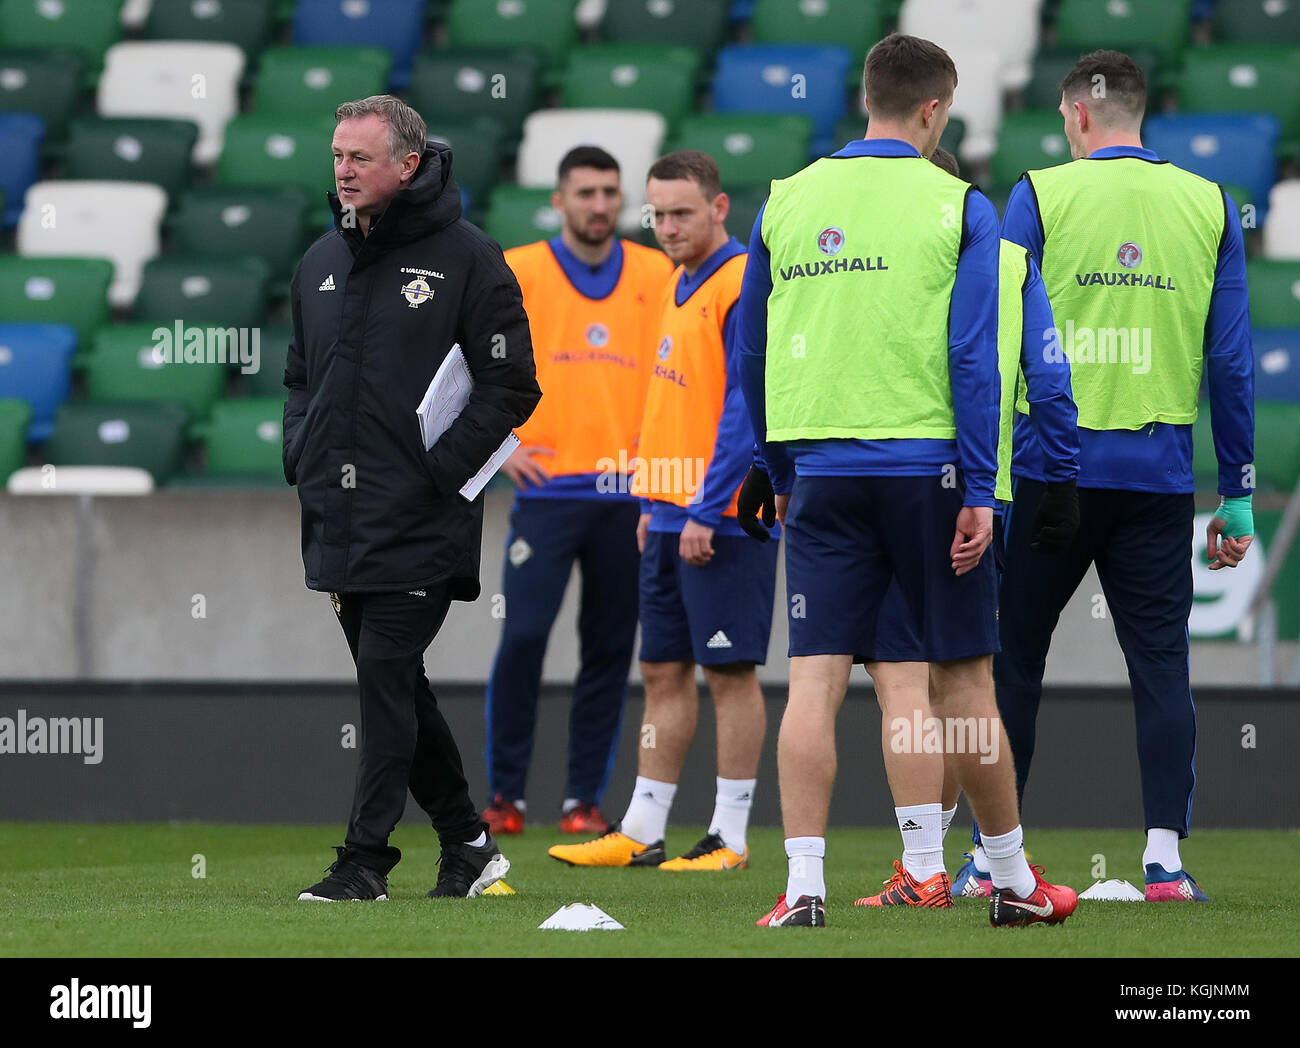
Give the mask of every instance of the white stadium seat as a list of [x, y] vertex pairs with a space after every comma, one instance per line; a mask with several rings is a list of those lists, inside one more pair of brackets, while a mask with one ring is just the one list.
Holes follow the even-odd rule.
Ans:
[[[900, 11], [899, 32], [932, 40], [956, 58], [956, 50], [987, 49], [995, 51], [1000, 56], [999, 81], [1003, 88], [1020, 89], [1031, 80], [1033, 58], [1038, 46], [1041, 0], [905, 0]], [[966, 84], [967, 75], [958, 62], [959, 91]]]
[[152, 183], [78, 180], [37, 182], [28, 189], [17, 231], [17, 248], [19, 255], [100, 257], [112, 260], [116, 271], [107, 296], [114, 307], [130, 307], [138, 291], [144, 262], [160, 252], [160, 225], [167, 206], [166, 192]]
[[1263, 256], [1269, 259], [1300, 260], [1300, 179], [1289, 179], [1276, 183], [1270, 191], [1268, 212], [1263, 231]]
[[966, 131], [960, 147], [961, 159], [966, 162], [978, 163], [989, 159], [996, 150], [1002, 115], [1002, 88], [998, 80], [1001, 58], [995, 51], [984, 48], [954, 48], [948, 49], [958, 71], [959, 80], [950, 114], [960, 118], [966, 123]]
[[523, 139], [518, 152], [518, 182], [524, 187], [554, 187], [559, 163], [568, 150], [580, 145], [596, 145], [608, 151], [619, 162], [625, 204], [619, 225], [628, 233], [641, 229], [641, 208], [645, 201], [645, 183], [649, 168], [661, 154], [667, 125], [662, 115], [648, 110], [584, 108], [537, 110], [525, 120]]
[[98, 84], [97, 107], [100, 116], [156, 117], [191, 120], [200, 127], [193, 154], [194, 164], [213, 165], [222, 151], [225, 124], [239, 111], [238, 87], [246, 61], [243, 50], [235, 44], [176, 41], [136, 41], [116, 44], [106, 52], [104, 70]]

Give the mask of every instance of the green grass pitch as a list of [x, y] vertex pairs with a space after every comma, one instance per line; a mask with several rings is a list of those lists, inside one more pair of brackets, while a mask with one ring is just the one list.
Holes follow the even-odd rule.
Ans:
[[[828, 839], [828, 928], [760, 930], [754, 926], [784, 888], [785, 865], [779, 828], [751, 829], [751, 869], [732, 873], [672, 874], [652, 869], [576, 869], [549, 859], [546, 848], [561, 840], [552, 827], [539, 826], [503, 843], [513, 867], [506, 881], [518, 894], [461, 901], [425, 899], [436, 878], [437, 844], [431, 830], [402, 825], [392, 839], [405, 856], [390, 878], [390, 901], [379, 903], [298, 903], [296, 892], [318, 880], [341, 836], [341, 827], [121, 824], [115, 825], [0, 823], [0, 957], [487, 956], [627, 957], [975, 956], [1293, 956], [1300, 905], [1281, 872], [1293, 869], [1298, 837], [1288, 831], [1203, 831], [1184, 844], [1184, 860], [1212, 900], [1210, 905], [1083, 903], [1064, 926], [993, 930], [987, 925], [987, 904], [960, 901], [952, 911], [872, 910], [852, 907], [853, 899], [876, 891], [898, 853], [898, 833], [888, 829], [832, 829]], [[1082, 890], [1093, 882], [1094, 856], [1105, 855], [1106, 874], [1141, 885], [1141, 834], [1128, 830], [1029, 830], [1030, 861], [1045, 865], [1049, 878]], [[536, 928], [557, 909], [568, 902], [594, 902], [626, 926], [626, 931], [564, 932]], [[704, 833], [701, 827], [669, 827], [668, 852], [684, 852]], [[951, 871], [959, 864], [966, 831], [958, 825], [946, 850]], [[206, 876], [193, 875], [200, 854]]]

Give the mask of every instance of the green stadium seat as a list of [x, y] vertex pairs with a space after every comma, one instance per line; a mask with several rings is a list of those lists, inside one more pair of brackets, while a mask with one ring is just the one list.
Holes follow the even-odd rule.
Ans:
[[6, 50], [0, 52], [0, 111], [19, 111], [35, 113], [45, 121], [46, 133], [43, 147], [48, 151], [66, 138], [69, 124], [78, 107], [83, 73], [86, 63], [83, 56], [75, 51]]
[[807, 165], [813, 129], [812, 120], [807, 117], [782, 115], [726, 114], [709, 114], [686, 118], [673, 145], [673, 149], [697, 149], [710, 154], [718, 163], [724, 190], [758, 187], [766, 188], [772, 179], [786, 177]]
[[292, 338], [292, 328], [288, 326], [266, 326], [259, 331], [259, 369], [244, 376], [245, 390], [249, 396], [286, 398], [288, 391], [284, 384], [284, 377], [289, 345]]
[[70, 179], [100, 179], [120, 181], [151, 182], [162, 187], [171, 201], [175, 201], [194, 176], [191, 155], [198, 136], [198, 125], [186, 120], [132, 118], [78, 117], [71, 123], [62, 177]]
[[563, 79], [564, 104], [570, 107], [650, 109], [662, 113], [671, 131], [694, 108], [695, 84], [700, 62], [699, 53], [693, 49], [660, 45], [615, 44], [575, 49], [570, 55]]
[[0, 398], [0, 489], [4, 485], [10, 475], [26, 465], [26, 433], [32, 417], [32, 409], [25, 401], [13, 398]]
[[608, 5], [601, 27], [602, 38], [611, 42], [670, 44], [693, 48], [707, 57], [721, 45], [726, 29], [728, 0], [623, 0]]
[[229, 42], [241, 47], [250, 60], [259, 54], [270, 39], [274, 23], [274, 0], [220, 0], [216, 2], [197, 3], [192, 0], [153, 0], [143, 30], [143, 36], [148, 39]]
[[1300, 328], [1300, 261], [1252, 259], [1247, 262], [1247, 284], [1250, 302], [1250, 317], [1253, 325], [1265, 328]]
[[151, 259], [144, 267], [140, 289], [134, 308], [135, 319], [169, 325], [180, 319], [186, 324], [252, 329], [260, 326], [265, 318], [268, 274], [265, 265], [255, 258], [216, 258], [201, 254], [188, 256], [166, 255]]
[[[892, 16], [889, 0], [823, 0], [813, 3], [799, 3], [788, 0], [756, 0], [751, 22], [752, 41], [759, 43], [817, 44], [847, 46], [854, 55], [864, 55], [884, 34], [885, 26]], [[851, 73], [855, 82], [861, 77], [860, 63]]]
[[188, 192], [182, 199], [170, 227], [173, 235], [173, 249], [180, 254], [205, 254], [215, 257], [254, 256], [262, 259], [273, 278], [284, 279], [291, 275], [305, 247], [309, 201], [306, 193], [294, 186], [281, 189], [244, 189], [220, 187], [208, 187]]
[[[1256, 492], [1289, 494], [1300, 481], [1300, 405], [1291, 402], [1257, 401], [1255, 405], [1255, 440]], [[1196, 486], [1199, 490], [1212, 492], [1218, 489], [1218, 466], [1214, 448], [1209, 402], [1202, 400], [1193, 430], [1193, 469]]]
[[500, 185], [493, 192], [484, 223], [484, 231], [497, 242], [503, 250], [559, 235], [563, 219], [550, 203], [552, 190], [548, 188], [532, 188], [513, 185]]
[[1300, 4], [1285, 0], [1222, 0], [1215, 7], [1212, 22], [1213, 36], [1216, 42], [1233, 43], [1283, 43], [1300, 44]]
[[121, 37], [120, 12], [123, 0], [0, 0], [0, 48], [71, 49], [83, 55], [86, 61], [85, 75], [89, 87], [102, 66], [104, 52]]
[[[1034, 57], [1032, 77], [1022, 92], [1023, 105], [1030, 109], [1057, 109], [1061, 100], [1060, 84], [1085, 51], [1077, 49], [1063, 50], [1042, 50]], [[1149, 48], [1132, 48], [1125, 51], [1142, 70], [1147, 80], [1149, 96], [1153, 96], [1162, 84], [1163, 69], [1159, 54]]]
[[331, 145], [336, 124], [331, 113], [317, 117], [303, 116], [249, 114], [235, 117], [225, 129], [225, 147], [216, 166], [217, 183], [229, 186], [300, 186], [308, 192], [312, 201], [319, 201], [323, 193], [334, 189]]
[[448, 43], [452, 49], [495, 48], [531, 48], [539, 52], [547, 66], [554, 68], [561, 66], [568, 51], [577, 40], [577, 25], [574, 18], [574, 0], [506, 0], [455, 0], [448, 13], [446, 26]]
[[458, 185], [469, 192], [475, 208], [482, 210], [501, 174], [503, 130], [495, 121], [485, 118], [475, 120], [463, 122], [436, 120], [428, 122], [428, 138], [449, 144], [453, 152], [452, 175]]
[[1259, 400], [1255, 406], [1255, 457], [1257, 490], [1264, 492], [1291, 493], [1300, 481], [1300, 404]]
[[220, 363], [197, 360], [176, 359], [171, 328], [166, 328], [166, 342], [154, 337], [157, 326], [151, 323], [106, 326], [96, 336], [92, 350], [86, 359], [87, 391], [89, 398], [98, 403], [173, 403], [183, 407], [191, 419], [205, 419], [213, 405], [223, 394], [227, 369]]
[[525, 49], [515, 50], [476, 50], [464, 52], [425, 51], [416, 57], [408, 90], [408, 103], [430, 123], [442, 120], [464, 121], [485, 117], [496, 120], [509, 140], [518, 141], [525, 117], [537, 106], [541, 64], [539, 54]]
[[1129, 52], [1131, 48], [1146, 47], [1159, 54], [1163, 63], [1176, 66], [1190, 36], [1190, 0], [1063, 0], [1056, 20], [1056, 47], [1062, 50], [1074, 50], [1078, 56], [1098, 48], [1108, 48]]
[[45, 450], [44, 459], [53, 465], [132, 466], [149, 470], [157, 486], [163, 484], [180, 469], [183, 458], [187, 416], [184, 409], [172, 404], [98, 404], [91, 402], [68, 402], [59, 409], [54, 433]]
[[1070, 162], [1071, 158], [1069, 144], [1064, 132], [1063, 121], [1058, 111], [1026, 111], [1007, 113], [1002, 120], [997, 150], [992, 159], [992, 181], [995, 186], [1008, 187], [1017, 182], [1023, 172]]
[[1227, 192], [1238, 209], [1255, 204], [1252, 190], [1248, 187], [1236, 184], [1224, 184], [1222, 188]]
[[1277, 46], [1239, 44], [1209, 48], [1191, 49], [1185, 54], [1182, 74], [1179, 79], [1179, 108], [1191, 112], [1269, 112], [1279, 117], [1281, 138], [1279, 149], [1282, 155], [1294, 155], [1300, 151], [1300, 46]]
[[384, 93], [393, 61], [388, 51], [372, 47], [291, 46], [270, 48], [263, 52], [255, 82], [253, 112], [265, 115], [332, 116], [338, 105], [344, 102]]
[[79, 345], [86, 345], [97, 329], [107, 322], [109, 314], [108, 289], [114, 274], [113, 262], [99, 258], [29, 257], [0, 253], [0, 316], [11, 322], [67, 324], [77, 330]]
[[740, 240], [742, 244], [748, 246], [754, 223], [760, 210], [767, 199], [768, 187], [753, 187], [728, 193], [730, 208], [725, 224], [728, 233]]
[[206, 448], [206, 476], [221, 477], [237, 476], [252, 479], [262, 478], [284, 484], [282, 456], [283, 437], [282, 430], [284, 399], [279, 397], [252, 397], [222, 401], [214, 406], [210, 421], [192, 428]]

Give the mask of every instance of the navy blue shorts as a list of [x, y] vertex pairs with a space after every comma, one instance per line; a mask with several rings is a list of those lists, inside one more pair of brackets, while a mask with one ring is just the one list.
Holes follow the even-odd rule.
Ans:
[[[874, 658], [862, 659], [858, 661], [917, 662], [943, 661], [932, 656], [922, 644], [897, 580], [893, 579], [890, 583], [878, 622]], [[1000, 582], [1003, 560], [1003, 516], [995, 513], [992, 543], [986, 556], [993, 555], [996, 575]]]
[[[999, 652], [995, 559], [987, 552], [974, 570], [958, 578], [953, 572], [949, 553], [964, 495], [961, 486], [944, 488], [940, 477], [797, 477], [786, 516], [786, 561], [791, 657], [824, 654], [852, 655], [856, 662], [885, 658], [877, 628], [885, 628], [891, 661], [947, 661]], [[886, 607], [891, 582], [897, 585], [896, 604]]]
[[679, 556], [680, 533], [649, 531], [640, 564], [639, 597], [641, 636], [640, 660], [646, 662], [692, 661], [707, 666], [740, 662], [765, 663], [770, 634], [774, 600], [778, 541], [762, 543], [747, 536], [713, 535], [714, 556], [706, 566], [687, 565]]

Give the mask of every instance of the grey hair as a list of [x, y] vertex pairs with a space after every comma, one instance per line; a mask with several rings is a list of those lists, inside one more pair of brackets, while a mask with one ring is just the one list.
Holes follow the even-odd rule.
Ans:
[[338, 122], [374, 114], [379, 116], [389, 125], [389, 145], [390, 159], [395, 163], [412, 151], [422, 156], [427, 142], [427, 127], [425, 121], [416, 111], [394, 96], [385, 94], [370, 96], [360, 100], [343, 103], [337, 107], [335, 117]]

